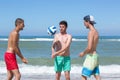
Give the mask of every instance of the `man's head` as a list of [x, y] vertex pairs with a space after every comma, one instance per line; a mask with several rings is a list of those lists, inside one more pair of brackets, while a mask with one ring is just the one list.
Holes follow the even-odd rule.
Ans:
[[94, 21], [94, 17], [90, 15], [88, 15], [83, 18], [84, 20], [84, 25], [87, 27], [85, 28], [89, 28], [89, 25], [91, 25], [95, 26], [93, 25], [97, 23]]
[[19, 30], [23, 30], [24, 26], [24, 20], [20, 18], [17, 18], [15, 21], [15, 26], [18, 27]]
[[66, 21], [62, 21], [59, 23], [60, 29], [61, 34], [62, 33], [66, 33], [66, 28], [67, 30], [68, 25]]

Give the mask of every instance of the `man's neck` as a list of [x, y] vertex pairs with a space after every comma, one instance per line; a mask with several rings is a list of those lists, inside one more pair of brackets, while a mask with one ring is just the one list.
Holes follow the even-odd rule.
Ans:
[[21, 31], [16, 27], [14, 30], [17, 32]]
[[95, 30], [94, 26], [93, 25], [89, 25], [89, 30], [91, 31]]
[[64, 35], [68, 33], [66, 32], [62, 33], [59, 34]]

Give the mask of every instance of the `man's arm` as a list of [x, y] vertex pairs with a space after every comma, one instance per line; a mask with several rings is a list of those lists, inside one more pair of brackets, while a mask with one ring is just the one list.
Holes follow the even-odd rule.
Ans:
[[88, 36], [88, 44], [86, 49], [81, 53], [80, 52], [80, 57], [82, 57], [86, 54], [90, 52], [92, 48], [93, 38], [93, 32], [90, 32]]
[[20, 35], [14, 32], [13, 35], [13, 47], [15, 51], [15, 52], [21, 59], [24, 63], [27, 63], [28, 62], [23, 56], [21, 53], [21, 52], [18, 46], [19, 36]]
[[55, 52], [55, 47], [57, 40], [57, 33], [54, 37], [54, 38], [51, 49], [52, 49], [52, 56]]
[[56, 52], [55, 55], [60, 55], [58, 54], [62, 55], [64, 53], [61, 53], [67, 50], [65, 49], [68, 49], [70, 45], [72, 40], [72, 36], [70, 35], [68, 38], [68, 42], [67, 40], [66, 46], [62, 47], [62, 49]]

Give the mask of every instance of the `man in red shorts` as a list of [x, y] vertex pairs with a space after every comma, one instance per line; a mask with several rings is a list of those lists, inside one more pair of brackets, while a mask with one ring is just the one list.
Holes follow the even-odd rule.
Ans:
[[27, 59], [24, 58], [18, 46], [19, 38], [19, 31], [22, 30], [23, 30], [24, 26], [24, 20], [20, 18], [17, 18], [15, 22], [15, 26], [17, 26], [15, 28], [10, 34], [8, 41], [8, 47], [6, 52], [4, 56], [5, 61], [7, 69], [7, 80], [12, 80], [13, 76], [15, 76], [15, 80], [20, 80], [21, 76], [21, 74], [20, 74], [17, 62], [16, 58], [16, 54], [20, 57], [21, 61], [25, 63], [28, 63]]

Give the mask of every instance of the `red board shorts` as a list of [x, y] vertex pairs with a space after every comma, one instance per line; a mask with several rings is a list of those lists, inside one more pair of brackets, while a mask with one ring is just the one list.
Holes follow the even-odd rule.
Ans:
[[15, 53], [6, 52], [4, 55], [4, 59], [6, 64], [7, 70], [11, 70], [18, 69], [18, 66]]

